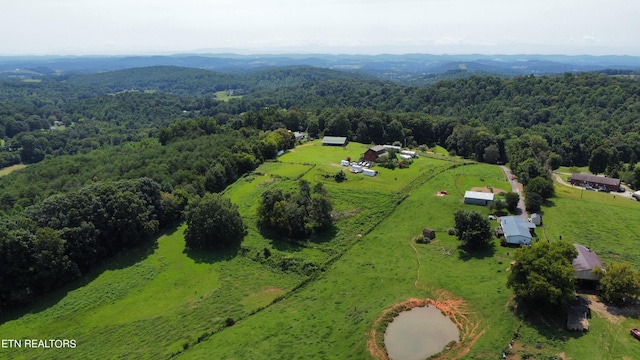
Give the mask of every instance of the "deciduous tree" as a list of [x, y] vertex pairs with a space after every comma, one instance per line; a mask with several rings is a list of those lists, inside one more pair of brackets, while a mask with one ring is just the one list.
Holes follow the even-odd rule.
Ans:
[[555, 309], [566, 310], [569, 302], [575, 298], [575, 270], [571, 262], [577, 255], [577, 251], [572, 245], [565, 242], [557, 242], [541, 241], [536, 243], [531, 247], [518, 248], [514, 256], [515, 263], [509, 272], [507, 286], [513, 290], [517, 300], [528, 306], [541, 309]]
[[195, 249], [223, 249], [239, 243], [244, 237], [246, 233], [244, 225], [237, 206], [228, 199], [218, 194], [208, 193], [201, 198], [195, 199], [189, 204], [185, 210], [185, 215], [187, 226], [185, 233], [185, 239], [187, 247]]
[[466, 212], [462, 210], [458, 210], [454, 215], [455, 227], [458, 240], [462, 241], [463, 245], [470, 250], [476, 250], [488, 247], [492, 238], [492, 234], [489, 221], [476, 211], [472, 211]]

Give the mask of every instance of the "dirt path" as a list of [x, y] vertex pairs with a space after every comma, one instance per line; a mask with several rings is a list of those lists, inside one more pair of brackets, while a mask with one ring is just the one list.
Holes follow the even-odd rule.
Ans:
[[524, 200], [523, 185], [516, 181], [514, 176], [509, 169], [505, 166], [500, 166], [503, 171], [507, 177], [507, 178], [511, 185], [511, 191], [519, 194], [520, 199], [518, 205], [517, 209], [516, 211], [520, 213], [518, 215], [526, 220], [527, 216]]

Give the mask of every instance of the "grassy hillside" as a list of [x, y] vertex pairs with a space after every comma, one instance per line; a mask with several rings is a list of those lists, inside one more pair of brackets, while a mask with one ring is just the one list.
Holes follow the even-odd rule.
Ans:
[[[497, 245], [481, 254], [469, 254], [458, 249], [458, 241], [446, 231], [453, 226], [453, 212], [458, 209], [475, 210], [488, 216], [487, 208], [462, 204], [463, 191], [476, 187], [510, 188], [498, 166], [466, 163], [443, 154], [423, 154], [407, 169], [392, 170], [376, 167], [380, 174], [374, 178], [348, 173], [346, 182], [336, 183], [333, 177], [346, 155], [357, 159], [367, 146], [355, 143], [343, 147], [322, 147], [317, 141], [298, 147], [239, 180], [224, 192], [238, 206], [249, 231], [239, 250], [217, 255], [184, 251], [183, 226], [169, 232], [151, 246], [126, 253], [87, 276], [26, 309], [3, 315], [0, 331], [1, 339], [77, 339], [76, 349], [0, 349], [0, 358], [176, 358], [193, 359], [229, 358], [244, 359], [303, 358], [367, 359], [370, 334], [383, 310], [413, 297], [457, 302], [463, 325], [462, 344], [444, 358], [486, 359], [499, 357], [516, 330], [521, 334], [514, 353], [545, 359], [563, 353], [570, 359], [631, 359], [640, 357], [637, 341], [628, 335], [628, 328], [637, 326], [637, 318], [608, 317], [594, 311], [589, 334], [564, 332], [562, 323], [552, 318], [520, 318], [514, 315], [512, 293], [505, 285], [514, 249]], [[617, 196], [557, 186], [558, 195], [543, 212], [544, 228], [536, 233], [555, 241], [587, 242], [606, 261], [625, 260], [640, 268], [640, 251], [632, 250], [640, 227], [632, 220], [640, 216], [640, 203]], [[270, 188], [295, 189], [299, 179], [323, 183], [334, 202], [335, 231], [303, 241], [286, 241], [259, 233], [255, 212], [261, 192]], [[436, 230], [438, 237], [430, 244], [415, 244], [413, 240], [425, 226]], [[439, 190], [447, 190], [450, 195], [437, 196]]]

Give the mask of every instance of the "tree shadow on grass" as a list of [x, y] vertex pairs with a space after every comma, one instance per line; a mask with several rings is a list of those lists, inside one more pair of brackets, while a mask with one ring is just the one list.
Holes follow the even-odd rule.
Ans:
[[332, 226], [331, 228], [321, 233], [312, 234], [311, 236], [300, 239], [284, 237], [277, 234], [269, 229], [261, 228], [260, 233], [265, 239], [269, 241], [274, 249], [285, 252], [296, 252], [301, 251], [306, 248], [311, 244], [320, 244], [332, 241], [338, 233], [338, 230], [336, 226]]
[[201, 249], [193, 249], [187, 248], [182, 252], [197, 263], [203, 263], [212, 264], [217, 262], [226, 261], [230, 260], [237, 256], [239, 252], [241, 247], [241, 243], [239, 242], [228, 247], [224, 249], [213, 249], [209, 250]]
[[552, 343], [557, 341], [564, 342], [573, 339], [579, 339], [588, 333], [587, 331], [571, 331], [566, 328], [568, 314], [564, 313], [560, 313], [537, 311], [532, 311], [527, 314], [524, 320], [528, 326], [536, 332], [539, 337], [543, 338]]
[[51, 291], [37, 296], [29, 302], [20, 305], [2, 309], [0, 312], [0, 325], [10, 321], [18, 319], [27, 314], [36, 314], [46, 310], [56, 305], [71, 292], [88, 285], [106, 271], [110, 271], [124, 269], [143, 261], [156, 251], [158, 247], [158, 238], [164, 235], [168, 235], [177, 231], [177, 225], [161, 232], [154, 238], [136, 247], [124, 249], [119, 253], [96, 263], [93, 268], [88, 270], [78, 278], [62, 286]]
[[481, 259], [490, 258], [494, 256], [496, 251], [495, 244], [492, 242], [488, 247], [480, 249], [473, 249], [475, 250], [468, 249], [462, 246], [457, 247], [459, 250], [458, 255], [460, 260], [467, 261], [473, 259]]

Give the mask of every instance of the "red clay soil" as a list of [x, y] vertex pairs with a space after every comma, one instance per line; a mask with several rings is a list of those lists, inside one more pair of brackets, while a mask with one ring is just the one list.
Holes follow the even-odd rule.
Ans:
[[479, 331], [479, 323], [469, 318], [472, 313], [468, 313], [466, 301], [454, 298], [451, 294], [444, 290], [435, 290], [436, 299], [422, 299], [412, 298], [394, 305], [382, 311], [382, 312], [375, 321], [369, 334], [367, 348], [373, 358], [388, 360], [389, 358], [384, 343], [384, 332], [387, 326], [397, 314], [415, 307], [421, 307], [429, 305], [434, 306], [440, 310], [455, 323], [460, 330], [460, 339], [462, 340], [435, 359], [443, 359], [445, 355], [449, 359], [457, 359], [463, 356], [469, 352], [471, 347], [481, 335], [485, 334], [485, 330]]

